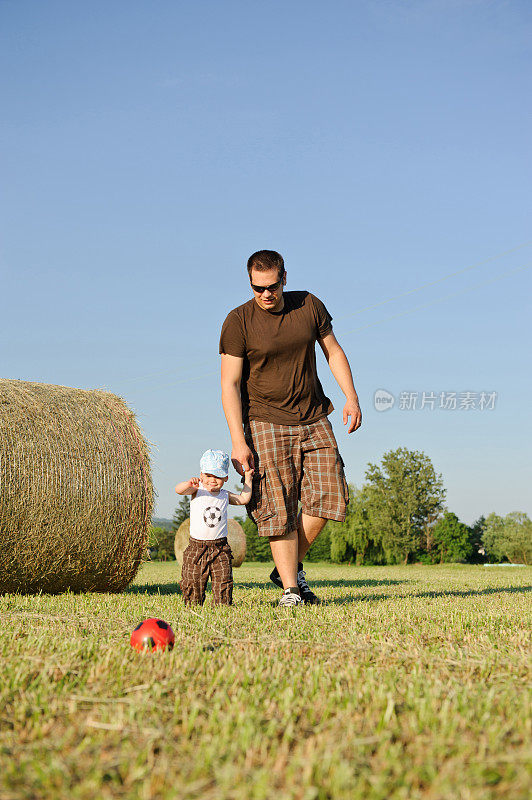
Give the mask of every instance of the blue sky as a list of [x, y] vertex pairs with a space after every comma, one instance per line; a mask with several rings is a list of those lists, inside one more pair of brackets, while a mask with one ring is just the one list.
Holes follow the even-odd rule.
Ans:
[[[200, 454], [207, 448], [231, 448], [220, 404], [218, 338], [227, 311], [250, 297], [244, 266], [250, 253], [265, 246], [284, 254], [290, 289], [309, 289], [323, 300], [334, 317], [335, 331], [351, 362], [364, 414], [363, 428], [349, 438], [341, 426], [342, 397], [320, 355], [321, 377], [336, 407], [332, 419], [350, 480], [361, 485], [367, 463], [379, 461], [385, 451], [401, 446], [424, 451], [444, 477], [448, 506], [467, 523], [488, 512], [532, 511], [530, 461], [531, 442], [530, 297], [532, 254], [531, 199], [531, 8], [527, 2], [428, 0], [333, 2], [98, 2], [1, 0], [0, 4], [1, 162], [0, 326], [2, 376], [91, 388], [104, 387], [128, 399], [152, 444], [159, 515], [170, 516], [176, 504], [173, 485], [197, 472]], [[498, 392], [494, 410], [419, 408], [422, 392]], [[373, 408], [376, 389], [392, 392], [397, 403], [385, 413]], [[416, 409], [400, 408], [400, 392], [418, 393]]]

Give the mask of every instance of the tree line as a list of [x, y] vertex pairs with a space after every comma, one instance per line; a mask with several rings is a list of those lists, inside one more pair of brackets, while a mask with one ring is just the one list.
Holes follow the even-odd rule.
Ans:
[[[505, 560], [515, 563], [532, 564], [532, 521], [523, 512], [514, 512], [503, 518], [493, 513], [486, 517], [482, 516], [469, 527], [445, 506], [446, 492], [441, 474], [437, 474], [429, 457], [421, 451], [413, 451], [403, 447], [385, 453], [380, 464], [368, 464], [365, 474], [366, 480], [362, 487], [349, 486], [350, 496], [345, 523], [329, 522], [310, 549], [305, 560], [359, 564], [405, 564], [414, 562], [430, 564], [453, 562], [483, 563]], [[250, 518], [236, 517], [244, 529], [247, 541], [246, 561], [271, 561], [271, 553], [268, 540], [258, 535], [256, 526]], [[159, 530], [158, 558], [173, 558], [173, 537], [181, 522], [189, 516], [189, 498], [184, 496], [176, 510], [171, 532]]]

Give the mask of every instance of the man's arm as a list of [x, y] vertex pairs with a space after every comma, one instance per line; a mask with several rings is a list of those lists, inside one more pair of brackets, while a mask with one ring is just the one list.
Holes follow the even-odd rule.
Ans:
[[243, 366], [243, 358], [225, 354], [221, 354], [221, 379], [222, 403], [232, 442], [232, 451], [231, 456], [233, 465], [240, 475], [254, 467], [253, 455], [245, 440], [243, 426], [240, 388]]
[[334, 377], [346, 397], [346, 402], [343, 409], [343, 422], [345, 426], [348, 422], [349, 417], [351, 417], [348, 433], [353, 432], [359, 428], [362, 421], [362, 417], [358, 397], [354, 386], [353, 379], [349, 363], [345, 354], [332, 331], [318, 341]]

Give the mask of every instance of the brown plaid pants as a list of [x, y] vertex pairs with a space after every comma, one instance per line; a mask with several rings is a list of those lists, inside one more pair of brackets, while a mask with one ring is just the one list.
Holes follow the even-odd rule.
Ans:
[[253, 479], [251, 500], [247, 507], [248, 513], [257, 524], [259, 536], [281, 536], [297, 529], [298, 502], [301, 501], [302, 511], [310, 516], [340, 521], [345, 521], [348, 499], [348, 490], [343, 464], [330, 421], [325, 417], [313, 423], [290, 426], [252, 420], [245, 427], [246, 440], [253, 453], [255, 469]]
[[214, 540], [196, 540], [191, 537], [188, 545], [183, 554], [183, 560], [180, 584], [183, 598], [186, 605], [198, 604], [202, 605], [205, 600], [205, 592], [207, 583], [210, 577], [212, 584], [213, 605], [232, 605], [233, 578], [232, 573], [232, 553], [226, 537]]

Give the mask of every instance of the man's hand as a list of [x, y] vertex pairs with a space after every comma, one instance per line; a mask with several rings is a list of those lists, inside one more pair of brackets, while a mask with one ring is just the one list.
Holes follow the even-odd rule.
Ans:
[[344, 406], [343, 411], [343, 424], [347, 425], [350, 417], [351, 419], [347, 433], [351, 433], [358, 429], [361, 425], [362, 419], [361, 409], [357, 400], [348, 400]]
[[245, 443], [238, 447], [233, 447], [231, 458], [235, 470], [242, 476], [247, 472], [254, 468], [254, 459], [253, 454], [249, 447]]

